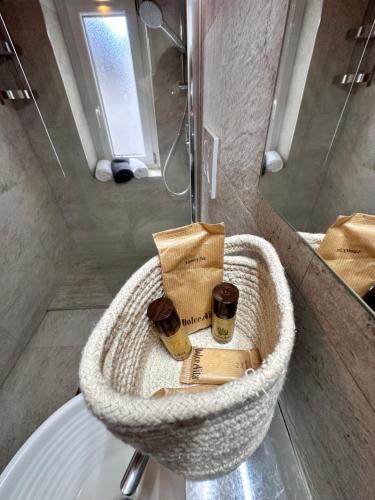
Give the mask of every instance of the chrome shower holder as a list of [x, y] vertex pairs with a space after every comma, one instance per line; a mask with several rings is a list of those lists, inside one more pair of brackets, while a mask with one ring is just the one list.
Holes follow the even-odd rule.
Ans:
[[0, 56], [13, 56], [15, 55], [9, 42], [8, 42], [4, 40], [0, 40]]
[[341, 75], [335, 76], [334, 83], [343, 86], [351, 85], [354, 86], [366, 85], [364, 86], [368, 87], [371, 85], [374, 73], [375, 66], [371, 72], [366, 72], [348, 73]]
[[350, 40], [361, 41], [365, 41], [369, 39], [374, 39], [375, 37], [375, 32], [373, 29], [373, 23], [369, 24], [362, 25], [357, 28], [348, 31], [347, 34], [346, 39]]
[[32, 99], [32, 96], [29, 90], [25, 89], [0, 89], [0, 103], [4, 105], [6, 101], [23, 100], [28, 100]]

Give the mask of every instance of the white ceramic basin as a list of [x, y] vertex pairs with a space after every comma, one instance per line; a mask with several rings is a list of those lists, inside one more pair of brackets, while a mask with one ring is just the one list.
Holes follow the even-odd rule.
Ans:
[[[111, 435], [101, 423], [88, 412], [81, 394], [68, 402], [44, 422], [24, 444], [0, 476], [0, 500], [117, 500], [122, 497], [120, 493], [120, 481], [131, 458], [134, 450]], [[136, 495], [132, 498], [146, 500], [185, 500], [185, 480], [150, 459]]]

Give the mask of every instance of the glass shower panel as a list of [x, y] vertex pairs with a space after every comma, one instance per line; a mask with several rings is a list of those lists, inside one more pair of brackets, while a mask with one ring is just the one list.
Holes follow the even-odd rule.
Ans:
[[100, 94], [114, 156], [145, 156], [145, 147], [133, 61], [126, 18], [124, 15], [106, 16], [91, 16], [83, 16], [84, 26], [97, 82], [97, 86]]
[[[112, 11], [103, 13], [92, 0], [56, 2], [56, 12], [33, 0], [28, 23], [18, 23], [12, 12], [13, 8], [21, 16], [21, 5], [14, 6], [7, 0], [6, 17], [15, 44], [21, 48], [26, 73], [45, 124], [44, 130], [34, 104], [14, 104], [25, 132], [37, 154], [43, 173], [47, 178], [60, 210], [68, 224], [69, 238], [69, 254], [74, 265], [67, 264], [67, 270], [51, 303], [57, 309], [106, 307], [131, 274], [157, 252], [152, 237], [153, 233], [188, 224], [191, 220], [190, 185], [190, 168], [185, 135], [187, 88], [181, 74], [181, 54], [162, 30], [150, 30], [147, 38], [145, 26], [138, 20], [134, 2], [111, 1]], [[128, 147], [132, 148], [133, 156], [148, 150], [148, 122], [144, 124], [143, 104], [145, 81], [139, 71], [138, 58], [142, 59], [151, 88], [151, 101], [155, 114], [156, 141], [163, 169], [149, 168], [149, 177], [118, 184], [112, 179], [101, 183], [95, 176], [97, 161], [106, 158], [100, 151], [100, 143], [92, 129], [97, 126], [95, 107], [98, 102], [97, 94], [91, 99], [91, 85], [86, 94], [80, 84], [85, 81], [85, 70], [90, 69], [93, 82], [100, 86], [102, 102], [106, 108], [108, 128], [111, 132], [116, 156], [130, 156]], [[162, 8], [173, 30], [177, 32], [184, 3], [170, 0]], [[57, 152], [66, 176], [62, 179], [48, 136]], [[94, 155], [87, 155], [84, 139], [90, 139]], [[85, 57], [84, 64], [73, 47], [81, 47]], [[167, 189], [166, 182], [171, 190], [184, 195], [172, 195]], [[165, 183], [162, 175], [167, 164]]]

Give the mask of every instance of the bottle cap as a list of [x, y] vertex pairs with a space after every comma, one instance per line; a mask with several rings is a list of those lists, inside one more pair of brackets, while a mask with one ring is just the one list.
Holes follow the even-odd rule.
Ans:
[[223, 282], [215, 287], [213, 290], [213, 310], [216, 316], [223, 319], [229, 319], [233, 317], [236, 313], [239, 295], [239, 291], [237, 287], [231, 283]]
[[166, 297], [162, 297], [155, 300], [149, 304], [147, 312], [147, 316], [153, 321], [156, 327], [159, 332], [167, 336], [173, 335], [179, 328], [181, 323], [178, 315], [171, 300]]

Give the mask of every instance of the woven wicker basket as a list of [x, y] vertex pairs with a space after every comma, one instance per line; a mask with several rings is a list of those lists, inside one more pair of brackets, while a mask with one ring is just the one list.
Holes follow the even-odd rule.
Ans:
[[[173, 360], [165, 351], [146, 317], [147, 305], [162, 294], [162, 280], [159, 257], [154, 257], [138, 270], [122, 288], [92, 333], [84, 350], [80, 368], [80, 385], [86, 401], [92, 412], [119, 438], [144, 452], [152, 455], [165, 466], [190, 478], [206, 478], [229, 472], [255, 451], [267, 433], [284, 380], [294, 341], [294, 321], [289, 289], [281, 264], [273, 247], [263, 239], [254, 236], [243, 235], [225, 238], [224, 279], [237, 285], [240, 291], [235, 333], [232, 341], [222, 348], [245, 348], [258, 347], [263, 360], [262, 366], [251, 374], [207, 392], [156, 399], [149, 397], [160, 387], [177, 387], [181, 363]], [[217, 347], [208, 329], [189, 335], [193, 345]]]

